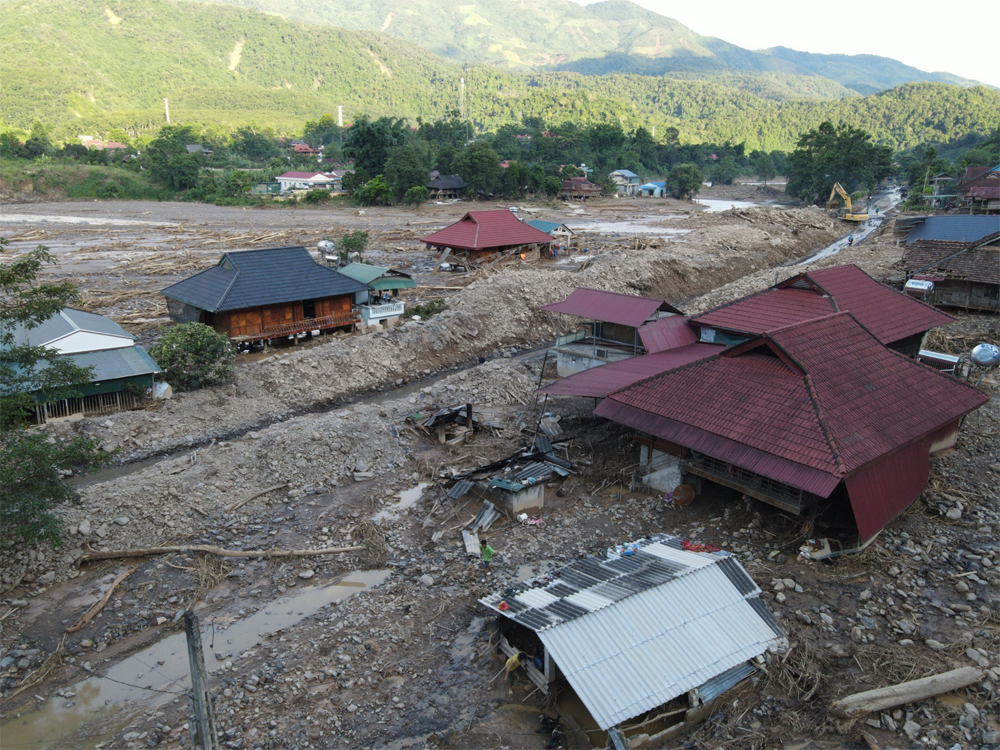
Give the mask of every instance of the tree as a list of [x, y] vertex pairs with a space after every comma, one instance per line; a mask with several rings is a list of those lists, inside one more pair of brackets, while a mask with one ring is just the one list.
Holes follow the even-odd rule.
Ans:
[[413, 144], [404, 144], [394, 149], [386, 163], [384, 175], [398, 201], [410, 188], [427, 185], [429, 178], [429, 169], [418, 149]]
[[195, 154], [185, 154], [171, 158], [157, 170], [157, 174], [171, 190], [181, 191], [191, 189], [197, 186], [199, 177], [202, 167], [202, 157]]
[[343, 153], [354, 161], [356, 169], [363, 170], [366, 174], [381, 175], [392, 150], [403, 143], [406, 139], [408, 132], [405, 120], [383, 117], [371, 122], [367, 117], [362, 117], [351, 126], [344, 144]]
[[993, 166], [993, 156], [986, 148], [978, 147], [963, 153], [956, 162], [960, 167], [975, 166]]
[[349, 262], [348, 259], [351, 254], [357, 253], [359, 257], [362, 257], [369, 241], [369, 235], [367, 231], [358, 230], [344, 235], [335, 243], [340, 261], [345, 264]]
[[541, 189], [550, 197], [555, 197], [559, 195], [562, 189], [562, 181], [558, 178], [554, 176], [547, 176], [543, 178]]
[[350, 171], [343, 175], [341, 182], [342, 189], [348, 193], [351, 194], [363, 186], [367, 181], [367, 177], [365, 173], [361, 171]]
[[235, 372], [235, 352], [226, 335], [200, 323], [185, 323], [172, 327], [149, 352], [163, 371], [165, 379], [177, 390], [192, 390], [224, 383], [232, 378]]
[[611, 174], [606, 174], [597, 177], [592, 181], [596, 184], [600, 186], [602, 190], [602, 194], [609, 195], [617, 195], [617, 185], [610, 175]]
[[795, 149], [788, 158], [788, 171], [789, 183], [785, 190], [807, 201], [825, 200], [835, 183], [839, 183], [849, 192], [872, 189], [893, 171], [893, 152], [891, 148], [873, 144], [871, 135], [865, 131], [846, 124], [835, 126], [827, 120], [817, 128], [801, 135]]
[[427, 187], [421, 185], [409, 188], [404, 195], [403, 202], [410, 205], [414, 205], [418, 206], [428, 200], [430, 195], [429, 190]]
[[383, 175], [379, 174], [354, 191], [354, 200], [361, 205], [369, 206], [380, 205], [390, 205], [393, 201], [394, 193], [388, 182]]
[[232, 146], [233, 151], [252, 161], [263, 162], [280, 153], [276, 139], [266, 132], [257, 130], [254, 125], [240, 127], [233, 135]]
[[[7, 547], [17, 542], [32, 543], [44, 540], [58, 545], [60, 539], [60, 524], [56, 510], [59, 505], [77, 500], [74, 490], [63, 481], [63, 472], [96, 467], [107, 461], [94, 440], [82, 438], [50, 438], [45, 432], [27, 429], [26, 417], [37, 403], [35, 393], [44, 394], [44, 399], [55, 400], [76, 396], [75, 387], [90, 382], [89, 371], [74, 365], [71, 360], [50, 349], [31, 346], [18, 332], [38, 326], [77, 298], [77, 288], [69, 282], [38, 284], [38, 276], [43, 266], [55, 261], [45, 247], [40, 246], [0, 266], [0, 435], [0, 546]], [[0, 237], [0, 252], [4, 252], [8, 242]]]
[[311, 147], [327, 146], [341, 139], [343, 128], [338, 127], [335, 119], [329, 114], [325, 114], [320, 117], [318, 121], [306, 121], [303, 132], [303, 138]]
[[702, 175], [696, 164], [686, 163], [675, 165], [671, 170], [667, 179], [667, 187], [673, 197], [680, 199], [692, 199], [699, 191], [702, 184]]
[[586, 174], [582, 169], [572, 164], [568, 164], [563, 166], [560, 173], [563, 178], [570, 178], [576, 176], [585, 176]]
[[732, 184], [735, 178], [739, 173], [739, 167], [734, 157], [730, 156], [725, 156], [712, 168], [711, 177], [713, 183], [728, 185]]
[[481, 193], [487, 195], [495, 193], [500, 186], [502, 169], [498, 155], [488, 143], [480, 141], [468, 145], [455, 160], [454, 167], [457, 172], [463, 179], [468, 190], [475, 194]]
[[254, 180], [250, 173], [244, 170], [232, 170], [225, 174], [223, 182], [225, 192], [228, 197], [239, 197], [245, 194], [253, 184]]
[[35, 157], [53, 153], [55, 149], [50, 140], [47, 129], [43, 123], [39, 121], [35, 121], [32, 127], [30, 136], [25, 142], [25, 148], [30, 156]]
[[444, 175], [454, 174], [454, 160], [460, 152], [454, 145], [446, 145], [438, 151], [435, 167], [435, 169]]
[[759, 178], [767, 185], [768, 181], [772, 179], [776, 176], [776, 171], [774, 161], [770, 154], [764, 153], [759, 157], [755, 163], [755, 170]]

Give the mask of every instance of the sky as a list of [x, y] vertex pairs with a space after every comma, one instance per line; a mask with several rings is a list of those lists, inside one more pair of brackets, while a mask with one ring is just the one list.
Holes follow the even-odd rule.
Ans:
[[638, 4], [682, 23], [701, 35], [712, 36], [751, 50], [780, 46], [813, 53], [873, 54], [892, 58], [925, 71], [943, 71], [1000, 87], [1000, 56], [994, 43], [986, 41], [1000, 26], [1000, 4], [994, 0], [969, 6], [932, 3], [927, 0], [883, 0], [879, 2], [805, 2], [801, 0], [761, 0], [755, 3], [730, 0], [632, 0]]

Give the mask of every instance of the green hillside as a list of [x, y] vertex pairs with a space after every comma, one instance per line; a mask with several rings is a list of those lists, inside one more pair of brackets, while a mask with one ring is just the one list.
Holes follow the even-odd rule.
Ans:
[[[168, 96], [172, 121], [227, 132], [249, 122], [285, 133], [300, 133], [304, 122], [342, 106], [347, 123], [362, 115], [433, 119], [445, 116], [459, 107], [459, 77], [467, 77], [467, 114], [481, 132], [536, 116], [549, 123], [620, 123], [625, 127], [678, 128], [683, 141], [745, 141], [749, 148], [790, 149], [800, 133], [827, 119], [865, 127], [881, 142], [897, 148], [991, 132], [1000, 122], [1000, 93], [983, 87], [961, 88], [940, 84], [911, 84], [867, 97], [824, 98], [834, 84], [773, 74], [722, 72], [658, 77], [638, 75], [587, 76], [574, 73], [517, 74], [488, 65], [464, 69], [388, 35], [293, 23], [278, 17], [226, 6], [158, 0], [18, 0], [4, 3], [0, 19], [0, 110], [7, 126], [27, 128], [37, 119], [53, 127], [52, 136], [69, 140], [79, 134], [100, 135], [117, 126], [135, 135], [157, 129], [164, 121], [163, 98]], [[816, 91], [801, 93], [808, 80]]]
[[[621, 73], [660, 75], [679, 72], [711, 73], [740, 71], [747, 75], [765, 73], [823, 78], [859, 93], [873, 93], [911, 82], [937, 82], [968, 86], [975, 82], [945, 73], [928, 73], [884, 57], [810, 54], [779, 47], [757, 53], [696, 32], [671, 19], [625, 0], [606, 0], [586, 6], [565, 0], [331, 0], [201, 0], [253, 9], [302, 22], [389, 33], [455, 62], [494, 65], [521, 72], [556, 69], [594, 75]], [[837, 87], [824, 91], [825, 96], [843, 95]]]

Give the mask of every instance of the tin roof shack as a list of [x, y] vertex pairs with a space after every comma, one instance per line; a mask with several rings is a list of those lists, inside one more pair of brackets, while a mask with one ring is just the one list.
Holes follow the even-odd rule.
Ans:
[[908, 246], [902, 259], [909, 281], [905, 290], [912, 295], [919, 293], [922, 299], [934, 304], [996, 312], [1000, 310], [1000, 231], [978, 241], [969, 243], [928, 240], [919, 240]]
[[399, 297], [399, 291], [403, 289], [416, 288], [416, 283], [410, 275], [395, 269], [354, 262], [339, 269], [340, 273], [368, 286], [370, 289], [357, 292], [354, 301], [359, 305], [363, 324], [367, 326], [391, 326], [399, 321], [405, 310], [404, 302]]
[[573, 710], [574, 700], [563, 691], [559, 702], [562, 713], [571, 715], [588, 733], [594, 747], [634, 748], [661, 745], [701, 722], [715, 710], [719, 697], [755, 672], [765, 652], [785, 650], [785, 633], [760, 598], [761, 591], [732, 554], [724, 552], [696, 552], [679, 539], [660, 534], [571, 564], [559, 570], [483, 598], [479, 602], [498, 613], [501, 650], [508, 655], [521, 650], [542, 660], [543, 670], [528, 666], [528, 677], [546, 694], [554, 683], [568, 685], [586, 711]]
[[522, 222], [508, 210], [469, 211], [460, 220], [445, 228], [421, 239], [428, 247], [444, 251], [440, 259], [442, 263], [451, 253], [463, 257], [473, 266], [508, 257], [519, 256], [522, 260], [537, 259], [541, 249], [548, 250], [552, 237]]
[[[78, 366], [92, 368], [90, 383], [72, 388], [75, 395], [68, 398], [58, 398], [41, 388], [33, 391], [36, 401], [34, 417], [37, 424], [44, 424], [50, 421], [72, 419], [141, 407], [143, 400], [137, 393], [154, 389], [154, 376], [163, 372], [142, 346], [135, 345], [135, 338], [110, 319], [100, 315], [70, 308], [66, 308], [33, 328], [15, 327], [12, 332], [14, 344], [48, 348]], [[48, 363], [39, 362], [37, 372], [44, 370]]]
[[571, 247], [572, 239], [575, 233], [563, 223], [540, 220], [528, 220], [526, 223], [530, 226], [551, 236], [561, 248], [569, 249]]
[[[554, 350], [557, 355], [557, 372], [561, 378], [612, 362], [618, 362], [646, 352], [639, 334], [639, 328], [648, 322], [675, 315], [682, 321], [679, 310], [662, 300], [578, 287], [563, 301], [539, 307], [542, 310], [558, 314], [556, 343]], [[584, 327], [563, 335], [562, 315], [588, 319]]]
[[842, 312], [768, 332], [710, 358], [686, 365], [612, 393], [596, 408], [595, 413], [644, 433], [642, 440], [680, 458], [682, 470], [796, 514], [807, 514], [821, 504], [853, 521], [863, 542], [871, 538], [921, 495], [929, 477], [929, 456], [955, 446], [960, 419], [989, 400], [986, 394], [967, 383], [938, 372], [883, 346], [852, 314]]
[[718, 307], [691, 318], [690, 324], [699, 329], [699, 340], [708, 343], [738, 344], [753, 336], [800, 322], [826, 316], [834, 312], [848, 311], [883, 344], [908, 356], [916, 356], [927, 330], [950, 322], [953, 318], [932, 307], [878, 282], [855, 265], [844, 265], [806, 272], [786, 280], [769, 289]]
[[316, 262], [305, 247], [295, 246], [226, 253], [215, 266], [163, 289], [171, 319], [176, 323], [201, 322], [227, 334], [233, 342], [244, 344], [288, 337], [294, 339], [314, 331], [325, 331], [353, 326], [362, 319], [354, 304], [355, 294], [369, 290], [367, 285]]

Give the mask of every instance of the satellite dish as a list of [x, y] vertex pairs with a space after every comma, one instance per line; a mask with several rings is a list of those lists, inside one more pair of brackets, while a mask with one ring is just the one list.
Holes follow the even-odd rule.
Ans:
[[991, 368], [997, 366], [1000, 361], [1000, 349], [995, 345], [987, 343], [981, 343], [974, 347], [971, 353], [971, 359], [976, 366], [983, 368]]

